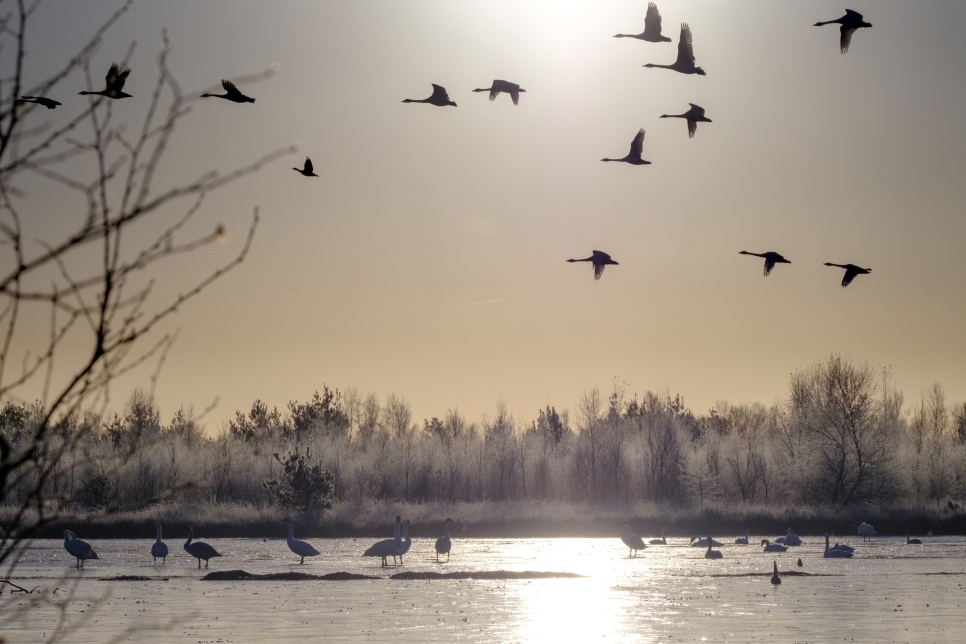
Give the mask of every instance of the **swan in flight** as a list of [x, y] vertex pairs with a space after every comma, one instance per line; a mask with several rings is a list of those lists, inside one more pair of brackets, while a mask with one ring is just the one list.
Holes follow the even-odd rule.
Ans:
[[849, 285], [857, 275], [871, 273], [871, 269], [867, 269], [851, 264], [844, 265], [826, 262], [824, 265], [846, 269], [841, 285], [843, 288]]
[[82, 91], [78, 93], [81, 95], [99, 95], [114, 99], [118, 99], [133, 96], [122, 91], [127, 78], [131, 71], [130, 67], [120, 72], [118, 63], [113, 63], [110, 68], [106, 78], [106, 86], [104, 90], [98, 91]]
[[665, 528], [662, 527], [661, 532], [662, 537], [659, 539], [652, 539], [648, 542], [653, 545], [667, 545]]
[[307, 177], [316, 177], [320, 176], [314, 173], [314, 167], [312, 162], [310, 158], [306, 157], [304, 164], [304, 168], [300, 169], [294, 166], [292, 169]]
[[403, 555], [407, 553], [410, 549], [412, 544], [412, 541], [408, 531], [411, 521], [407, 520], [402, 524], [402, 537], [396, 554], [399, 556], [399, 560], [400, 566], [403, 562]]
[[871, 540], [871, 537], [877, 533], [870, 524], [863, 522], [858, 527], [858, 534], [862, 535], [864, 540]]
[[771, 578], [771, 584], [776, 585], [780, 585], [782, 582], [779, 576], [777, 566], [777, 560], [773, 560], [773, 574]]
[[448, 563], [452, 544], [452, 538], [449, 529], [449, 524], [456, 522], [448, 517], [444, 522], [443, 531], [443, 535], [437, 539], [435, 546], [437, 563], [439, 560], [439, 554], [446, 554]]
[[710, 539], [710, 544], [716, 547], [720, 547], [723, 545], [722, 543], [712, 539], [710, 537], [707, 539], [703, 539], [697, 536], [693, 536], [691, 540], [690, 546], [695, 547], [705, 547], [709, 545], [708, 539]]
[[591, 262], [594, 268], [594, 276], [595, 280], [599, 280], [601, 275], [603, 272], [606, 265], [619, 265], [618, 262], [612, 260], [609, 254], [594, 249], [592, 256], [581, 259], [569, 259], [565, 261], [572, 263], [575, 262]]
[[519, 93], [527, 91], [517, 84], [502, 80], [494, 80], [490, 88], [478, 88], [471, 91], [477, 92], [489, 92], [489, 100], [493, 102], [500, 93], [508, 93], [511, 97], [513, 104], [518, 106], [519, 97]]
[[230, 81], [222, 79], [221, 83], [226, 93], [224, 94], [212, 94], [206, 93], [201, 95], [201, 97], [218, 97], [232, 102], [241, 103], [254, 103], [255, 99], [245, 95]]
[[790, 529], [792, 528], [787, 528], [787, 531], [783, 541], [783, 544], [787, 546], [801, 546], [802, 542], [801, 538]]
[[909, 538], [909, 534], [910, 533], [906, 532], [906, 540], [907, 538], [906, 544], [909, 545], [921, 545], [922, 541], [918, 539], [911, 539]]
[[425, 99], [404, 99], [402, 103], [425, 103], [437, 106], [458, 106], [455, 102], [451, 101], [445, 88], [436, 84], [432, 84], [433, 92], [431, 96]]
[[720, 551], [712, 550], [712, 545], [716, 543], [710, 536], [707, 538], [708, 544], [708, 549], [705, 554], [705, 559], [722, 559], [723, 555]]
[[695, 134], [698, 122], [712, 122], [712, 120], [705, 117], [705, 109], [693, 103], [689, 103], [691, 109], [683, 114], [675, 115], [664, 114], [659, 118], [682, 118], [687, 120], [689, 138], [693, 138]]
[[17, 103], [32, 103], [41, 105], [49, 109], [54, 109], [58, 106], [62, 105], [61, 103], [52, 99], [45, 97], [25, 96], [21, 96]]
[[215, 550], [212, 546], [204, 542], [193, 541], [193, 531], [190, 525], [187, 527], [189, 536], [184, 546], [184, 550], [194, 558], [198, 558], [198, 568], [201, 569], [201, 559], [205, 560], [205, 567], [208, 568], [210, 558], [221, 557], [222, 555]]
[[784, 545], [776, 543], [770, 543], [768, 539], [762, 539], [761, 542], [763, 552], [787, 552], [788, 547]]
[[168, 547], [162, 540], [162, 527], [160, 523], [156, 523], [156, 542], [152, 545], [151, 552], [155, 564], [158, 557], [162, 558], [162, 564], [165, 564], [168, 553]]
[[626, 525], [620, 526], [621, 532], [621, 540], [629, 549], [629, 557], [636, 556], [637, 552], [646, 548], [646, 546], [642, 538], [633, 532], [630, 526]]
[[765, 259], [764, 268], [764, 276], [768, 277], [777, 263], [786, 263], [791, 264], [790, 260], [786, 260], [783, 256], [776, 252], [768, 251], [764, 253], [757, 253], [745, 251], [740, 251], [739, 254], [750, 255], [760, 257]]
[[635, 35], [629, 34], [618, 34], [613, 37], [618, 38], [634, 38], [640, 40], [657, 43], [660, 42], [672, 42], [672, 39], [661, 34], [662, 26], [662, 19], [657, 6], [654, 2], [649, 2], [647, 11], [645, 17], [645, 25], [644, 32]]
[[814, 26], [821, 26], [829, 24], [840, 24], [840, 50], [843, 55], [848, 51], [850, 45], [852, 34], [859, 28], [864, 28], [871, 27], [871, 24], [865, 22], [862, 15], [850, 9], [846, 9], [846, 15], [838, 19], [834, 20], [814, 23]]
[[740, 545], [749, 545], [749, 531], [746, 530], [743, 537], [736, 538], [734, 543]]
[[87, 542], [76, 538], [75, 534], [71, 531], [65, 529], [64, 534], [64, 547], [66, 551], [77, 559], [75, 567], [81, 568], [84, 564], [83, 562], [88, 559], [98, 559], [98, 556]]
[[682, 23], [678, 46], [678, 55], [676, 61], [670, 65], [653, 64], [649, 63], [642, 66], [649, 68], [661, 68], [670, 69], [685, 74], [696, 74], [704, 76], [706, 73], [702, 68], [695, 65], [695, 58], [693, 54], [693, 38], [690, 28], [686, 23]]
[[633, 165], [647, 165], [652, 163], [642, 159], [643, 142], [645, 137], [645, 129], [641, 128], [633, 140], [631, 144], [629, 153], [625, 157], [617, 159], [607, 158], [600, 159], [604, 162], [624, 162]]
[[291, 517], [287, 517], [282, 521], [288, 523], [288, 530], [287, 545], [292, 552], [301, 557], [300, 564], [304, 564], [304, 557], [320, 556], [320, 554], [312, 545], [305, 541], [298, 540], [294, 538], [294, 521]]
[[838, 549], [833, 549], [829, 547], [829, 534], [825, 532], [825, 550], [823, 554], [823, 558], [851, 558], [854, 554], [849, 551]]
[[394, 538], [380, 541], [373, 545], [364, 552], [363, 557], [379, 557], [382, 561], [382, 566], [387, 566], [387, 557], [392, 556], [394, 559], [394, 564], [401, 541], [401, 530], [400, 532], [401, 517], [397, 515], [395, 521], [394, 534]]

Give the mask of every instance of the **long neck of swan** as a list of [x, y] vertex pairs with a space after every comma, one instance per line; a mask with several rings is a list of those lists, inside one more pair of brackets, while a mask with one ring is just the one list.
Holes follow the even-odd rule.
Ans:
[[159, 543], [162, 539], [162, 529], [160, 525], [158, 525], [156, 529], [157, 536], [156, 539]]
[[401, 539], [400, 526], [400, 522], [397, 518], [394, 529], [394, 540], [398, 541]]
[[449, 528], [449, 523], [447, 522], [448, 523], [444, 523], [444, 537], [448, 539], [452, 537], [451, 536]]
[[289, 521], [288, 539], [294, 539], [294, 521]]

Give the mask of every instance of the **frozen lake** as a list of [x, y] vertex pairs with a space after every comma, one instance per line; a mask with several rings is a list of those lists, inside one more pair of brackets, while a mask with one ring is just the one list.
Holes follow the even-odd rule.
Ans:
[[[183, 538], [165, 537], [172, 554], [165, 566], [153, 565], [149, 552], [153, 540], [90, 541], [101, 558], [76, 571], [61, 541], [39, 541], [28, 551], [15, 576], [22, 586], [64, 586], [80, 579], [64, 613], [68, 621], [81, 627], [66, 641], [99, 643], [121, 635], [120, 641], [285, 643], [298, 641], [445, 642], [675, 642], [679, 641], [740, 642], [962, 642], [966, 636], [966, 537], [923, 538], [924, 546], [906, 545], [904, 539], [882, 538], [863, 544], [859, 538], [835, 538], [857, 547], [853, 560], [823, 560], [824, 539], [804, 536], [804, 545], [776, 555], [761, 552], [759, 546], [724, 545], [722, 561], [704, 560], [704, 549], [689, 547], [685, 539], [669, 539], [669, 546], [652, 546], [632, 560], [619, 539], [455, 539], [450, 563], [435, 563], [432, 539], [415, 540], [403, 566], [387, 569], [360, 554], [374, 539], [310, 540], [322, 554], [301, 566], [282, 540], [206, 539], [225, 556], [211, 561], [211, 570], [243, 569], [253, 573], [297, 571], [319, 574], [343, 571], [386, 576], [374, 581], [200, 581], [205, 573], [182, 549]], [[587, 577], [578, 579], [400, 581], [387, 576], [402, 570], [447, 572], [492, 570], [573, 572]], [[7, 617], [0, 631], [11, 644], [45, 641], [61, 616], [51, 607], [32, 612], [12, 630]], [[817, 576], [788, 576], [775, 588], [766, 576], [743, 576], [771, 571], [773, 557], [781, 570], [802, 571]], [[149, 576], [149, 581], [106, 581], [119, 575]], [[149, 636], [144, 629], [161, 628]]]

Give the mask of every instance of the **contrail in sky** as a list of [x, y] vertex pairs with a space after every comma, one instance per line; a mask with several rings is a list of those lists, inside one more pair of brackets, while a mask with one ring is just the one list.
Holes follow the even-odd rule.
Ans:
[[426, 308], [422, 309], [418, 309], [415, 311], [428, 311], [445, 309], [454, 308], [477, 305], [505, 301], [505, 298], [483, 301], [443, 306]]

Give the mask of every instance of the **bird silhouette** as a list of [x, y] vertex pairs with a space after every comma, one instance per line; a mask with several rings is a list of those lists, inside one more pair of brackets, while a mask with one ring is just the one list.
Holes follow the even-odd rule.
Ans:
[[66, 551], [77, 559], [75, 567], [82, 568], [86, 559], [98, 559], [99, 557], [89, 544], [83, 540], [77, 539], [75, 534], [71, 531], [65, 529], [64, 534], [64, 547]]
[[630, 526], [624, 524], [621, 528], [621, 540], [629, 549], [629, 556], [636, 555], [638, 551], [647, 548], [642, 538], [633, 532]]
[[381, 559], [383, 567], [387, 566], [387, 556], [393, 556], [394, 564], [402, 541], [401, 532], [401, 518], [398, 514], [395, 520], [394, 535], [393, 539], [382, 540], [374, 544], [363, 553], [363, 557], [377, 557]]
[[436, 559], [438, 563], [440, 554], [446, 554], [448, 563], [452, 544], [452, 538], [449, 529], [449, 524], [456, 522], [448, 517], [444, 522], [443, 531], [443, 535], [439, 537], [435, 543]]
[[814, 23], [814, 26], [821, 26], [836, 23], [841, 25], [840, 30], [840, 50], [843, 55], [848, 51], [853, 33], [859, 28], [872, 27], [870, 23], [865, 23], [862, 15], [850, 9], [846, 9], [846, 15], [838, 19], [834, 20]]
[[867, 269], [851, 264], [844, 265], [826, 262], [824, 265], [842, 268], [846, 270], [841, 285], [843, 288], [849, 285], [857, 275], [866, 274], [871, 273], [871, 269]]
[[222, 555], [217, 552], [212, 546], [204, 542], [197, 541], [193, 542], [193, 532], [192, 527], [188, 526], [189, 537], [183, 547], [186, 552], [194, 558], [198, 558], [198, 568], [201, 569], [201, 559], [205, 560], [205, 567], [208, 568], [210, 558], [221, 557]]
[[234, 84], [230, 81], [223, 79], [221, 83], [226, 93], [224, 94], [212, 94], [206, 93], [201, 95], [201, 97], [215, 97], [238, 103], [254, 103], [255, 99], [241, 93]]
[[501, 92], [508, 93], [511, 97], [513, 104], [517, 106], [519, 99], [519, 93], [527, 91], [517, 84], [502, 80], [494, 80], [490, 88], [478, 88], [471, 91], [477, 92], [489, 92], [489, 100], [493, 101]]
[[666, 538], [666, 533], [665, 528], [662, 527], [661, 531], [662, 537], [659, 539], [652, 539], [648, 542], [653, 545], [667, 545]]
[[689, 103], [691, 109], [682, 114], [676, 115], [663, 114], [660, 118], [682, 118], [687, 120], [689, 138], [693, 138], [695, 134], [698, 122], [713, 122], [705, 116], [705, 109], [697, 105]]
[[650, 42], [672, 42], [672, 39], [661, 34], [661, 29], [662, 19], [657, 6], [654, 2], [649, 2], [647, 12], [645, 18], [645, 28], [643, 33], [634, 35], [630, 34], [618, 34], [613, 37], [617, 38], [633, 38]]
[[923, 542], [919, 539], [911, 539], [909, 538], [909, 534], [907, 531], [906, 536], [906, 540], [907, 538], [906, 544], [909, 545], [921, 545], [922, 543]]
[[749, 531], [746, 530], [743, 537], [739, 537], [735, 539], [734, 543], [738, 545], [749, 545]]
[[62, 105], [62, 103], [45, 97], [25, 96], [21, 96], [17, 103], [32, 103], [41, 105], [49, 109], [54, 109], [58, 106]]
[[282, 521], [288, 523], [288, 530], [287, 545], [292, 552], [301, 558], [300, 565], [304, 563], [305, 557], [319, 556], [320, 554], [312, 545], [305, 541], [294, 539], [294, 521], [291, 517], [287, 517]]
[[780, 585], [782, 582], [779, 576], [777, 566], [777, 560], [773, 560], [773, 574], [771, 578], [771, 584], [776, 585]]
[[757, 253], [745, 251], [740, 251], [739, 254], [750, 255], [765, 258], [764, 269], [764, 275], [765, 277], [769, 276], [776, 263], [791, 263], [778, 253], [770, 251], [763, 253]]
[[874, 529], [869, 523], [863, 522], [858, 526], [857, 530], [858, 534], [863, 535], [863, 542], [867, 539], [870, 540], [877, 533]]
[[320, 176], [314, 173], [314, 167], [312, 162], [310, 158], [306, 157], [303, 170], [296, 167], [291, 168], [306, 177], [317, 177]]
[[682, 23], [678, 47], [678, 55], [676, 61], [670, 65], [665, 65], [648, 63], [643, 67], [654, 68], [661, 68], [670, 69], [685, 74], [691, 74], [706, 75], [705, 71], [701, 68], [695, 65], [695, 58], [693, 52], [693, 38], [690, 28], [686, 23]]
[[823, 553], [823, 558], [851, 558], [854, 554], [850, 551], [842, 550], [829, 547], [829, 534], [825, 532], [825, 549]]
[[652, 163], [642, 159], [643, 142], [645, 137], [645, 131], [642, 127], [633, 140], [631, 144], [629, 153], [625, 157], [618, 159], [604, 158], [600, 161], [607, 162], [625, 162], [634, 165], [647, 165]]
[[774, 544], [770, 543], [768, 539], [761, 539], [762, 552], [783, 552], [787, 551], [788, 547], [777, 543]]
[[158, 557], [162, 557], [162, 564], [166, 563], [166, 557], [168, 554], [168, 547], [162, 540], [162, 527], [160, 523], [156, 523], [156, 542], [152, 545], [151, 552], [155, 564]]
[[719, 551], [712, 550], [714, 543], [714, 541], [709, 535], [708, 540], [708, 549], [705, 554], [705, 559], [723, 559], [723, 554]]
[[118, 99], [133, 96], [122, 91], [127, 78], [131, 72], [131, 68], [126, 68], [122, 71], [119, 71], [119, 65], [113, 62], [106, 76], [106, 86], [104, 90], [98, 91], [81, 91], [78, 95], [99, 95], [114, 99]]
[[[458, 106], [455, 102], [451, 101], [445, 88], [436, 84], [432, 84], [433, 92], [431, 96], [425, 99], [404, 99], [402, 103], [425, 103], [437, 106]], [[515, 99], [513, 103], [517, 103]]]
[[594, 249], [592, 256], [582, 259], [569, 259], [565, 261], [572, 263], [575, 262], [592, 262], [594, 269], [594, 276], [595, 280], [599, 280], [601, 275], [603, 272], [606, 265], [619, 265], [618, 262], [612, 260], [609, 254]]

